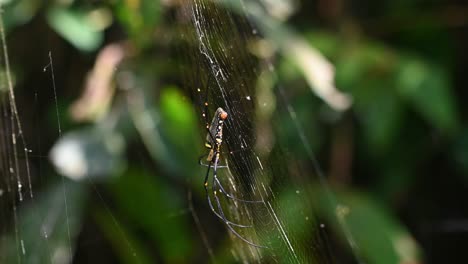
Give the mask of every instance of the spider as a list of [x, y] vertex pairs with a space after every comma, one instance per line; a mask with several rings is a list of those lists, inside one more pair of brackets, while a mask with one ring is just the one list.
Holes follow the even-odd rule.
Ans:
[[[243, 225], [232, 222], [227, 219], [223, 211], [218, 194], [217, 190], [228, 198], [237, 201], [251, 203], [262, 203], [265, 201], [253, 201], [236, 198], [236, 197], [225, 191], [225, 189], [222, 185], [217, 176], [217, 168], [228, 168], [219, 164], [221, 152], [220, 151], [223, 139], [223, 129], [224, 121], [228, 118], [228, 114], [220, 107], [217, 109], [210, 125], [206, 125], [207, 133], [205, 147], [210, 149], [206, 159], [209, 163], [205, 165], [202, 161], [203, 155], [199, 161], [200, 164], [208, 167], [205, 177], [204, 186], [208, 203], [213, 213], [226, 224], [229, 230], [241, 240], [252, 246], [262, 248], [267, 248], [267, 247], [255, 244], [241, 236], [233, 227], [234, 226], [242, 228], [253, 227], [249, 225]], [[209, 194], [209, 186], [208, 181], [211, 168], [213, 168], [213, 180], [211, 188], [215, 199], [218, 211], [214, 207]], [[205, 103], [205, 107], [207, 107], [207, 103]]]

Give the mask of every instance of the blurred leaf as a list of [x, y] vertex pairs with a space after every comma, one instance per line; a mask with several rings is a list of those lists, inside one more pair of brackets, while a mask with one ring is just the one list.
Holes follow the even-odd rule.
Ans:
[[330, 58], [339, 54], [339, 52], [342, 47], [339, 38], [336, 34], [332, 34], [331, 32], [323, 31], [309, 31], [304, 33], [305, 37], [309, 43], [313, 45], [322, 53], [327, 57]]
[[153, 39], [155, 27], [161, 19], [161, 14], [162, 10], [161, 3], [157, 0], [142, 0], [138, 1], [118, 0], [115, 6], [117, 17], [127, 30], [132, 39], [136, 40], [140, 46], [144, 46], [150, 44]]
[[284, 57], [292, 62], [301, 71], [303, 76], [309, 85], [311, 91], [323, 100], [332, 108], [337, 111], [343, 111], [349, 108], [352, 103], [352, 98], [348, 95], [338, 90], [334, 83], [335, 73], [334, 66], [313, 46], [309, 43], [301, 35], [296, 33], [294, 29], [288, 26], [267, 14], [259, 4], [252, 1], [244, 3], [224, 0], [219, 2], [232, 10], [240, 13], [244, 15], [246, 11], [251, 19], [252, 19], [269, 41], [279, 49]]
[[[323, 145], [324, 139], [324, 131], [322, 126], [320, 126], [319, 118], [320, 111], [319, 107], [321, 104], [317, 98], [311, 93], [307, 93], [294, 99], [294, 101], [290, 102], [296, 111], [297, 120], [301, 123], [304, 130], [304, 134], [308, 138], [312, 148], [314, 151], [319, 149]], [[288, 142], [289, 146], [293, 152], [298, 154], [307, 155], [306, 150], [305, 150], [301, 141], [291, 141], [291, 138], [296, 136], [297, 130], [288, 112], [284, 112], [280, 110], [274, 117], [273, 119], [276, 124], [273, 128], [278, 130], [281, 142]], [[328, 111], [332, 111], [330, 108]]]
[[[311, 235], [317, 230], [315, 230], [318, 226], [317, 219], [314, 212], [315, 208], [311, 207], [309, 201], [304, 203], [304, 198], [308, 196], [306, 193], [286, 187], [281, 193], [274, 210], [278, 213], [277, 216], [281, 221], [283, 223], [289, 237], [302, 242], [296, 243], [296, 250], [310, 250], [308, 247], [308, 242]], [[278, 236], [270, 238], [270, 241], [281, 242], [285, 243]], [[287, 247], [287, 244], [282, 244], [283, 249]], [[304, 247], [300, 247], [297, 245], [304, 245]], [[277, 233], [271, 232], [272, 235]], [[287, 261], [283, 258], [283, 262]], [[305, 255], [302, 253], [298, 255]]]
[[180, 195], [174, 191], [172, 187], [166, 184], [155, 175], [151, 175], [141, 170], [135, 170], [133, 169], [110, 186], [119, 206], [125, 213], [131, 221], [144, 230], [151, 238], [155, 240], [159, 248], [159, 252], [165, 260], [166, 263], [172, 263], [190, 260], [192, 244], [191, 246], [190, 233], [184, 212], [185, 208], [180, 199]]
[[337, 84], [346, 91], [352, 93], [355, 103], [355, 108], [365, 129], [366, 137], [374, 151], [380, 152], [389, 150], [399, 132], [403, 119], [406, 114], [405, 105], [409, 104], [413, 107], [433, 126], [447, 133], [454, 133], [458, 126], [458, 120], [455, 101], [451, 92], [451, 86], [446, 71], [437, 66], [425, 63], [417, 57], [403, 56], [382, 45], [368, 41], [361, 41], [339, 51], [341, 55], [337, 59]]
[[162, 125], [162, 130], [168, 141], [167, 143], [171, 145], [169, 149], [173, 160], [177, 161], [178, 164], [176, 170], [188, 177], [192, 175], [194, 170], [197, 171], [198, 165], [197, 161], [203, 150], [200, 148], [204, 145], [200, 140], [200, 133], [196, 129], [198, 126], [192, 106], [186, 97], [185, 97], [174, 87], [166, 87], [162, 92], [159, 103], [161, 111]]
[[189, 99], [185, 97], [178, 91], [177, 87], [170, 86], [164, 88], [162, 92], [160, 102], [161, 112], [163, 113], [164, 117], [168, 118], [168, 125], [173, 125], [173, 132], [183, 133], [180, 131], [185, 128], [189, 128], [196, 126], [196, 121], [191, 103], [187, 100]]
[[142, 243], [135, 238], [127, 229], [124, 225], [117, 223], [113, 215], [112, 216], [108, 210], [103, 210], [103, 208], [99, 208], [99, 210], [95, 210], [95, 217], [98, 223], [102, 229], [104, 233], [108, 238], [112, 244], [117, 255], [120, 255], [119, 259], [124, 263], [132, 264], [134, 263], [145, 264], [154, 263], [151, 257]]
[[4, 0], [0, 1], [0, 5], [2, 9], [2, 14], [1, 16], [3, 20], [6, 31], [8, 31], [16, 26], [24, 24], [30, 21], [39, 10], [44, 1], [36, 0], [32, 0], [12, 1]]
[[116, 132], [94, 128], [88, 128], [67, 133], [56, 142], [51, 151], [51, 159], [57, 171], [71, 179], [75, 180], [94, 179], [106, 179], [110, 176], [116, 175], [124, 169], [126, 165], [123, 157], [123, 153], [125, 149], [125, 144], [123, 136]]
[[81, 228], [81, 221], [83, 214], [83, 208], [87, 192], [83, 185], [66, 180], [63, 183], [59, 180], [51, 186], [42, 191], [41, 195], [34, 198], [35, 199], [30, 205], [22, 207], [19, 211], [14, 225], [16, 225], [14, 232], [18, 234], [11, 234], [2, 241], [1, 250], [1, 255], [7, 259], [6, 263], [71, 263], [73, 255], [76, 239]]
[[[334, 51], [328, 47], [328, 52], [332, 54], [340, 53], [342, 55], [337, 58], [337, 84], [345, 90], [351, 92], [361, 113], [366, 115], [371, 112], [377, 115], [382, 115], [374, 110], [369, 109], [369, 106], [383, 104], [390, 107], [384, 113], [393, 115], [392, 120], [398, 120], [397, 113], [401, 111], [399, 100], [395, 95], [400, 95], [407, 99], [426, 120], [439, 129], [450, 133], [455, 131], [458, 126], [457, 108], [451, 90], [451, 86], [447, 72], [440, 67], [426, 63], [416, 57], [402, 56], [379, 44], [368, 41], [361, 41], [360, 43], [348, 44], [350, 46]], [[309, 38], [314, 39], [322, 50], [327, 50], [324, 43], [334, 48], [339, 40], [323, 33], [318, 35], [310, 34]], [[385, 116], [377, 118], [387, 123], [387, 127], [396, 126], [390, 123]], [[392, 106], [384, 100], [383, 94], [387, 94]], [[369, 122], [377, 125], [380, 122]]]
[[330, 221], [334, 224], [336, 229], [344, 235], [346, 239], [351, 239], [356, 245], [358, 255], [369, 263], [377, 264], [378, 263], [420, 263], [420, 249], [416, 242], [402, 224], [398, 222], [386, 208], [372, 200], [371, 197], [354, 192], [349, 192], [337, 191], [337, 203], [330, 203], [328, 194], [321, 190], [320, 195], [321, 206]]
[[97, 25], [93, 24], [91, 19], [89, 19], [89, 12], [56, 7], [49, 10], [46, 17], [49, 24], [56, 32], [77, 48], [84, 51], [94, 51], [99, 47], [103, 40], [103, 33]]
[[397, 87], [400, 94], [408, 99], [412, 104], [432, 125], [445, 132], [454, 133], [458, 126], [458, 115], [456, 109], [455, 100], [451, 91], [451, 84], [449, 80], [448, 73], [443, 69], [439, 67], [424, 63], [416, 59], [407, 58], [403, 58], [397, 77]]
[[152, 158], [165, 169], [176, 175], [190, 175], [197, 164], [197, 155], [200, 155], [200, 146], [203, 145], [198, 143], [197, 134], [193, 133], [195, 125], [194, 114], [187, 102], [183, 101], [182, 96], [173, 90], [169, 89], [167, 93], [163, 91], [161, 99], [161, 108], [154, 107], [152, 103], [147, 100], [147, 95], [143, 89], [133, 89], [129, 102], [129, 109], [133, 122]]
[[381, 90], [379, 94], [375, 94], [374, 99], [363, 110], [362, 108], [358, 110], [363, 118], [363, 123], [365, 138], [369, 141], [371, 149], [374, 153], [384, 153], [391, 149], [395, 140], [397, 140], [401, 127], [402, 123], [401, 121], [404, 109], [403, 105], [396, 96], [391, 93], [391, 91]]
[[[389, 204], [396, 201], [401, 200], [402, 197], [406, 197], [401, 194], [407, 194], [408, 190], [417, 178], [417, 171], [415, 168], [420, 160], [423, 158], [419, 153], [419, 148], [415, 149], [405, 149], [405, 151], [401, 151], [400, 145], [394, 146], [394, 150], [384, 157], [389, 157], [387, 158], [378, 160], [379, 164], [376, 164], [376, 168], [380, 168], [381, 176], [376, 179], [376, 187], [371, 191], [381, 200]], [[405, 143], [401, 143], [402, 146]]]
[[341, 50], [342, 56], [338, 59], [337, 66], [337, 83], [341, 87], [352, 94], [355, 102], [354, 108], [358, 115], [359, 120], [364, 130], [364, 137], [369, 143], [372, 153], [385, 153], [390, 149], [399, 132], [405, 108], [402, 101], [393, 85], [393, 73], [398, 61], [394, 53], [382, 46], [378, 44], [370, 42], [356, 44], [347, 50]]
[[[392, 52], [377, 44], [368, 42], [364, 42], [353, 46], [346, 50], [341, 51], [342, 55], [337, 60], [337, 83], [346, 91], [351, 91], [356, 98], [356, 100], [364, 100], [367, 102], [372, 100], [372, 94], [379, 89], [385, 89], [386, 86], [381, 81], [387, 79], [391, 80], [391, 75], [397, 65], [397, 58]], [[368, 85], [363, 87], [363, 83]]]

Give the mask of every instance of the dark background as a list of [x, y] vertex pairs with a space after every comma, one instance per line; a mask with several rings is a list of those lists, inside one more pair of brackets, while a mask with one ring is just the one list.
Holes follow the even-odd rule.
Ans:
[[[185, 180], [203, 170], [192, 164], [203, 151], [203, 120], [196, 116], [203, 107], [187, 86], [195, 86], [191, 66], [184, 58], [187, 44], [178, 35], [185, 22], [180, 2], [136, 1], [72, 1], [69, 5], [56, 1], [15, 1], [5, 5], [2, 15], [7, 36], [7, 46], [19, 114], [28, 148], [33, 151], [28, 160], [32, 170], [33, 192], [40, 197], [53, 197], [62, 180], [54, 171], [47, 156], [60, 133], [99, 127], [102, 134], [80, 133], [80, 141], [101, 142], [116, 130], [125, 137], [125, 149], [117, 154], [106, 152], [103, 159], [126, 164], [126, 168], [118, 171], [112, 166], [99, 174], [105, 174], [83, 185], [66, 180], [67, 190], [77, 189], [77, 225], [72, 224], [75, 263], [132, 263], [131, 253], [137, 252], [143, 263], [156, 261], [173, 263], [206, 262], [208, 258], [196, 230], [188, 227], [190, 216], [177, 220], [148, 216], [151, 211], [169, 215], [185, 209], [186, 188], [202, 189], [201, 176], [189, 183]], [[468, 112], [463, 101], [467, 98], [466, 49], [468, 45], [468, 5], [462, 1], [324, 1], [293, 2], [293, 12], [282, 21], [331, 61], [336, 68], [335, 85], [353, 97], [353, 106], [344, 112], [334, 111], [312, 93], [297, 67], [280, 54], [272, 57], [283, 87], [288, 87], [288, 96], [296, 111], [329, 183], [338, 197], [355, 201], [363, 214], [357, 216], [361, 225], [350, 224], [352, 231], [363, 235], [363, 240], [402, 234], [416, 249], [401, 244], [412, 257], [400, 259], [400, 263], [460, 263], [467, 259], [465, 249], [468, 245], [468, 181], [468, 129], [464, 123]], [[81, 119], [73, 116], [72, 105], [83, 93], [87, 78], [103, 48], [111, 43], [118, 43], [126, 58], [117, 68], [132, 73], [135, 83], [143, 87], [150, 107], [155, 108], [164, 120], [167, 147], [175, 152], [165, 158], [152, 153], [144, 139], [139, 137], [128, 113], [114, 127], [110, 125], [113, 113], [126, 112], [121, 106], [126, 97], [121, 87], [113, 89], [108, 105]], [[17, 190], [5, 191], [15, 183], [2, 166], [4, 198], [2, 205], [2, 247], [5, 252], [16, 252], [6, 244], [19, 245], [14, 236], [13, 207], [20, 208], [19, 226], [42, 205], [42, 198], [17, 200]], [[330, 233], [331, 252], [337, 263], [347, 263], [353, 257], [337, 231]], [[362, 256], [371, 263], [395, 263], [377, 249], [364, 242]], [[221, 224], [212, 218], [206, 225], [214, 226], [206, 235], [213, 241], [222, 241], [226, 234]], [[210, 213], [202, 197], [195, 200], [198, 213], [209, 219]], [[55, 101], [50, 69], [49, 51], [52, 55], [57, 97]], [[4, 117], [2, 127], [5, 140], [9, 140], [9, 117]], [[188, 135], [182, 131], [194, 131], [184, 142], [189, 145], [174, 146], [174, 142]], [[227, 260], [226, 247], [217, 247], [216, 255]], [[12, 151], [3, 143], [2, 155], [12, 157]], [[103, 103], [104, 98], [96, 103], [86, 102], [88, 109]], [[107, 85], [111, 87], [118, 86], [115, 75]], [[291, 123], [280, 119], [279, 126], [290, 127]], [[10, 102], [5, 92], [3, 100], [4, 108]], [[128, 252], [125, 240], [136, 246]], [[284, 137], [288, 138], [294, 131], [286, 129]], [[29, 235], [25, 230], [19, 236], [27, 240]], [[57, 239], [56, 245], [66, 245], [64, 240]], [[62, 131], [58, 131], [57, 109]], [[8, 85], [2, 79], [2, 92]], [[2, 113], [10, 114], [7, 106]], [[95, 21], [89, 22], [93, 14]]]

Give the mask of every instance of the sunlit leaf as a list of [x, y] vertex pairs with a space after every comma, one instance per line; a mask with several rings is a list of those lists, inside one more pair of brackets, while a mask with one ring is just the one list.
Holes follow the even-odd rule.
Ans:
[[458, 125], [457, 109], [453, 95], [451, 91], [451, 84], [447, 72], [442, 68], [428, 64], [418, 60], [412, 59], [407, 59], [403, 61], [398, 73], [397, 85], [399, 92], [409, 100], [417, 111], [419, 111], [432, 125], [441, 130], [449, 133], [454, 132]]
[[397, 219], [382, 205], [374, 201], [368, 196], [354, 192], [337, 192], [337, 198], [336, 203], [330, 203], [328, 194], [322, 190], [321, 192], [321, 205], [331, 220], [342, 234], [354, 247], [355, 253], [358, 257], [369, 263], [420, 263], [420, 249], [413, 237]]
[[168, 140], [167, 144], [171, 146], [169, 150], [171, 154], [172, 160], [176, 161], [178, 167], [173, 169], [182, 173], [187, 177], [191, 177], [194, 170], [197, 171], [198, 165], [197, 161], [203, 150], [202, 149], [203, 144], [200, 140], [200, 134], [195, 128], [198, 126], [195, 118], [195, 114], [192, 107], [189, 103], [188, 98], [185, 97], [174, 88], [176, 87], [166, 87], [161, 94], [160, 103], [162, 122], [162, 131], [167, 139]]
[[248, 12], [262, 32], [281, 52], [283, 56], [292, 62], [298, 68], [309, 85], [310, 89], [319, 97], [325, 101], [330, 107], [338, 111], [342, 111], [348, 109], [352, 103], [352, 98], [348, 95], [338, 90], [334, 83], [335, 71], [334, 67], [314, 46], [307, 42], [305, 38], [298, 34], [291, 28], [266, 14], [259, 5], [253, 2], [246, 2], [244, 6], [232, 1], [223, 1], [221, 2], [236, 12]]
[[103, 40], [103, 33], [98, 25], [92, 23], [88, 16], [90, 13], [70, 9], [60, 8], [51, 8], [47, 14], [47, 20], [51, 27], [59, 34], [77, 48], [84, 51], [92, 51], [98, 48]]
[[197, 123], [195, 119], [195, 115], [193, 111], [193, 108], [187, 97], [183, 95], [174, 87], [165, 87], [162, 93], [160, 101], [161, 112], [163, 113], [164, 118], [167, 118], [167, 125], [172, 127], [167, 129], [172, 133], [178, 133], [177, 137], [179, 137], [179, 139], [183, 139], [184, 133], [186, 137], [189, 135], [186, 131], [187, 129], [195, 127]]
[[101, 130], [94, 128], [71, 132], [63, 136], [54, 146], [51, 151], [51, 159], [57, 170], [63, 175], [69, 178], [77, 181], [87, 179], [105, 179], [118, 173], [125, 167], [125, 161], [122, 157], [125, 146], [124, 138], [119, 133]]
[[180, 197], [170, 186], [166, 184], [154, 174], [149, 174], [142, 170], [130, 170], [127, 174], [119, 178], [111, 187], [112, 190], [121, 210], [125, 212], [129, 219], [146, 232], [158, 245], [160, 252], [166, 261], [171, 263], [178, 262], [189, 259], [191, 246], [190, 237], [190, 233], [186, 221], [185, 214], [180, 214], [184, 207], [181, 202]]

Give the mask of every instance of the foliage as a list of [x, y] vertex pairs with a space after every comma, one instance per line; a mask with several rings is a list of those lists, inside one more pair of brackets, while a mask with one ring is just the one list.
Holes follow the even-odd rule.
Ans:
[[[203, 106], [193, 93], [200, 84], [186, 77], [200, 74], [198, 70], [184, 59], [184, 44], [196, 48], [196, 43], [186, 43], [180, 20], [189, 19], [182, 13], [184, 2], [147, 0], [85, 1], [36, 1], [22, 0], [3, 3], [3, 14], [20, 113], [31, 146], [41, 157], [30, 160], [35, 172], [33, 181], [36, 198], [19, 205], [19, 222], [8, 223], [14, 216], [11, 205], [17, 205], [15, 195], [10, 195], [2, 210], [4, 222], [1, 260], [11, 263], [21, 259], [28, 263], [50, 259], [65, 263], [70, 257], [75, 262], [98, 261], [103, 254], [124, 263], [180, 263], [207, 262], [209, 257], [198, 229], [194, 228], [192, 212], [187, 200], [187, 189], [193, 197], [197, 214], [205, 220], [206, 234], [213, 245], [215, 258], [232, 262], [226, 232], [206, 206], [202, 184], [205, 167], [198, 165], [198, 158], [203, 154], [204, 122], [198, 115]], [[294, 210], [305, 215], [316, 214], [330, 226], [331, 253], [337, 264], [357, 258], [370, 263], [432, 263], [457, 261], [461, 254], [454, 238], [462, 238], [466, 221], [465, 198], [468, 167], [468, 131], [464, 125], [466, 109], [462, 102], [467, 80], [462, 52], [467, 43], [466, 37], [455, 38], [468, 27], [450, 19], [452, 11], [458, 16], [461, 12], [445, 3], [413, 1], [387, 1], [383, 4], [334, 1], [304, 1], [299, 9], [287, 1], [284, 18], [273, 7], [261, 9], [254, 1], [246, 1], [247, 11], [236, 5], [237, 1], [221, 1], [216, 5], [238, 15], [244, 12], [261, 31], [256, 43], [249, 48], [258, 61], [266, 60], [275, 64], [277, 74], [268, 74], [261, 62], [257, 65], [265, 79], [251, 80], [257, 87], [256, 94], [279, 104], [284, 98], [296, 110], [295, 117], [323, 168], [328, 183], [306, 182], [304, 186], [314, 197], [315, 208], [289, 206], [297, 199], [295, 191], [287, 182], [279, 192], [278, 206], [287, 209], [280, 217], [287, 222], [296, 222]], [[60, 201], [62, 176], [58, 176], [44, 157], [52, 145], [75, 134], [74, 144], [92, 144], [97, 150], [86, 150], [80, 160], [88, 166], [80, 176], [80, 183], [65, 181], [68, 192], [68, 238], [63, 219], [45, 231], [49, 238], [46, 250], [36, 229], [47, 216], [47, 208]], [[257, 124], [271, 123], [264, 136], [278, 135], [272, 149], [284, 144], [295, 156], [289, 159], [305, 167], [316, 168], [306, 157], [309, 151], [302, 141], [290, 139], [297, 137], [297, 125], [285, 109], [278, 106], [269, 112], [256, 112]], [[73, 103], [77, 101], [84, 87], [101, 84], [110, 106], [99, 108], [100, 113], [81, 120], [73, 116]], [[118, 70], [106, 79], [98, 64], [103, 48], [116, 43], [125, 57], [111, 65]], [[53, 103], [49, 72], [43, 72], [49, 50], [53, 53], [59, 108]], [[319, 233], [313, 225], [298, 221], [290, 230], [296, 240], [308, 241], [309, 235]], [[62, 130], [68, 133], [58, 140], [55, 110], [60, 112]], [[18, 231], [28, 250], [20, 256], [21, 246], [14, 234]], [[110, 146], [114, 137], [124, 141], [117, 150]], [[279, 174], [293, 168], [276, 166], [274, 170]], [[307, 178], [316, 177], [314, 170], [309, 168]], [[270, 157], [272, 165], [280, 162], [280, 158]], [[74, 254], [63, 253], [64, 248], [73, 248]], [[94, 65], [96, 76], [86, 75]], [[59, 204], [62, 219], [65, 204]], [[92, 101], [87, 101], [86, 108], [92, 108]], [[286, 87], [284, 95], [278, 87]], [[442, 246], [447, 237], [449, 246]]]

